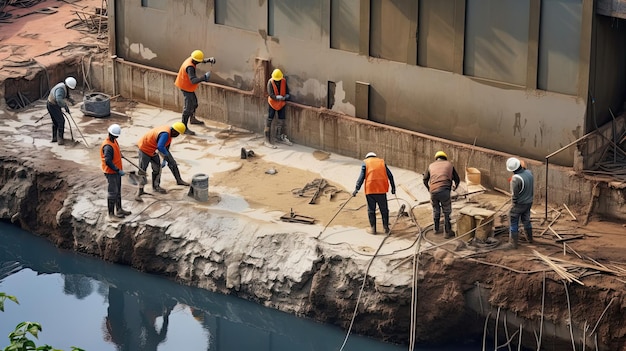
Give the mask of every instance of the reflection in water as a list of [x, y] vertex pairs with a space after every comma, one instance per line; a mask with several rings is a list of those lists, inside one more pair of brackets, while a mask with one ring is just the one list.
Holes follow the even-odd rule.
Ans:
[[[160, 277], [139, 273], [127, 267], [105, 263], [99, 260], [60, 250], [42, 239], [4, 223], [0, 223], [0, 290], [20, 298], [19, 312], [10, 313], [18, 308], [7, 308], [0, 319], [0, 335], [7, 335], [18, 322], [26, 319], [41, 322], [45, 329], [38, 341], [66, 349], [73, 344], [87, 350], [148, 351], [186, 350], [229, 351], [253, 350], [258, 351], [319, 351], [338, 350], [345, 336], [342, 330], [299, 318], [243, 300], [177, 284]], [[398, 351], [405, 348], [351, 335], [344, 351]]]

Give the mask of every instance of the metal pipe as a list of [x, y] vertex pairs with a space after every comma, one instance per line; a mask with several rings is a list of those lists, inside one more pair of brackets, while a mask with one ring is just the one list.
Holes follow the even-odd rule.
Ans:
[[547, 221], [548, 215], [548, 188], [549, 180], [548, 182], [549, 162], [549, 158], [550, 158], [584, 139], [592, 135], [597, 133], [597, 129], [583, 136], [553, 152], [545, 157], [546, 162], [545, 177], [545, 219], [543, 220]]

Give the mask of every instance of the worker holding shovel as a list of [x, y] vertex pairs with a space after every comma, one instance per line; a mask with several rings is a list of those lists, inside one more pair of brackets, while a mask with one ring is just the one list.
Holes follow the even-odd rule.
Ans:
[[[152, 184], [153, 190], [164, 195], [167, 191], [160, 187], [161, 169], [167, 165], [172, 172], [178, 185], [190, 186], [182, 179], [176, 162], [169, 150], [172, 139], [180, 135], [185, 133], [186, 127], [182, 122], [176, 122], [170, 126], [167, 125], [154, 128], [146, 133], [138, 142], [139, 152], [139, 168], [145, 172], [150, 163], [152, 170]], [[142, 202], [141, 195], [145, 194], [143, 184], [139, 184], [138, 191], [135, 200]], [[163, 157], [163, 162], [159, 156], [159, 152]]]
[[108, 136], [103, 142], [100, 149], [101, 161], [101, 166], [108, 183], [107, 194], [108, 214], [109, 220], [117, 220], [131, 214], [131, 212], [122, 209], [121, 200], [121, 179], [125, 174], [122, 163], [122, 154], [117, 139], [121, 133], [121, 127], [117, 124], [113, 124], [108, 129]]
[[391, 193], [396, 195], [396, 189], [394, 177], [382, 158], [380, 158], [373, 152], [366, 153], [366, 155], [361, 167], [361, 171], [354, 190], [351, 196], [355, 197], [363, 184], [366, 196], [368, 218], [370, 227], [365, 231], [370, 234], [376, 234], [376, 206], [378, 205], [381, 214], [383, 227], [385, 234], [390, 234], [389, 219], [389, 212], [386, 193], [391, 185]]
[[52, 138], [51, 142], [58, 142], [59, 145], [64, 145], [64, 135], [65, 119], [61, 109], [64, 108], [69, 115], [69, 108], [68, 103], [73, 105], [75, 103], [70, 94], [70, 89], [72, 90], [76, 88], [77, 82], [75, 78], [71, 77], [67, 77], [64, 81], [57, 84], [50, 90], [47, 101], [47, 109], [53, 122], [52, 131]]

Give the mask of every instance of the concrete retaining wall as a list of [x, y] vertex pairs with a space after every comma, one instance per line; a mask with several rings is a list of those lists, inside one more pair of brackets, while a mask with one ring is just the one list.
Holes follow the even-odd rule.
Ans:
[[[287, 133], [292, 141], [302, 145], [355, 158], [362, 158], [368, 151], [374, 151], [390, 165], [423, 173], [437, 150], [445, 150], [463, 180], [466, 166], [481, 170], [481, 182], [486, 187], [508, 190], [510, 173], [506, 171], [505, 162], [511, 155], [470, 145], [450, 141], [345, 115], [326, 109], [288, 103], [287, 110]], [[174, 85], [175, 73], [125, 61], [116, 58], [102, 62], [93, 63], [91, 68], [92, 86], [112, 95], [120, 95], [137, 101], [181, 112], [183, 103], [182, 94]], [[255, 65], [256, 88], [251, 91], [245, 91], [209, 83], [201, 83], [196, 93], [200, 102], [196, 115], [262, 134], [267, 113], [267, 102], [263, 87], [269, 74], [266, 62], [259, 59]], [[592, 199], [592, 189], [595, 183], [573, 172], [572, 168], [551, 165], [548, 173], [547, 192], [548, 202], [553, 204], [586, 207]], [[595, 206], [595, 212], [609, 217], [626, 218], [625, 190], [606, 187], [602, 191], [608, 203]], [[546, 173], [544, 160], [526, 160], [528, 167], [535, 175], [535, 202], [545, 204], [546, 192]]]

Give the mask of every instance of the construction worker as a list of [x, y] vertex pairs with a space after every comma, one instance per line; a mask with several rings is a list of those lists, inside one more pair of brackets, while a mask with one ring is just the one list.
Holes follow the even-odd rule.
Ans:
[[[146, 133], [138, 142], [139, 152], [139, 168], [145, 172], [149, 163], [152, 169], [152, 184], [153, 190], [164, 195], [167, 191], [160, 187], [161, 169], [168, 165], [176, 180], [177, 185], [189, 186], [189, 184], [182, 179], [176, 162], [169, 150], [172, 139], [180, 135], [185, 133], [186, 127], [182, 122], [176, 122], [170, 126], [166, 125], [154, 128]], [[144, 186], [140, 183], [135, 200], [142, 202], [141, 195], [146, 193], [144, 191]], [[162, 163], [158, 153], [164, 157]]]
[[278, 114], [277, 130], [276, 131], [275, 141], [289, 145], [293, 145], [286, 135], [285, 122], [285, 108], [286, 102], [290, 97], [288, 85], [280, 69], [274, 69], [270, 78], [267, 83], [268, 101], [268, 116], [266, 121], [266, 125], [264, 130], [266, 139], [264, 145], [271, 148], [276, 148], [276, 146], [272, 144], [271, 135], [271, 126], [275, 115]]
[[508, 171], [513, 172], [510, 184], [510, 189], [512, 202], [512, 206], [509, 212], [510, 228], [510, 248], [517, 249], [519, 234], [519, 221], [521, 220], [523, 224], [527, 239], [529, 243], [533, 243], [532, 226], [530, 218], [530, 213], [534, 197], [534, 178], [531, 171], [523, 167], [521, 162], [518, 158], [512, 157], [506, 160], [506, 167]]
[[435, 161], [429, 165], [423, 177], [423, 182], [430, 193], [433, 212], [434, 228], [436, 234], [441, 234], [440, 223], [441, 211], [444, 215], [444, 221], [445, 239], [451, 238], [454, 234], [452, 230], [451, 222], [450, 218], [452, 210], [451, 199], [451, 190], [456, 190], [460, 182], [459, 175], [450, 161], [448, 161], [448, 157], [446, 153], [442, 151], [437, 151], [435, 155]]
[[108, 136], [102, 143], [100, 150], [101, 162], [101, 167], [107, 180], [108, 186], [107, 191], [108, 217], [113, 220], [123, 218], [132, 213], [122, 209], [121, 200], [121, 179], [125, 174], [122, 163], [122, 156], [117, 139], [121, 133], [121, 127], [117, 124], [112, 124], [108, 129]]
[[195, 115], [195, 112], [198, 106], [198, 100], [195, 91], [201, 82], [208, 82], [210, 77], [211, 72], [207, 72], [203, 75], [199, 77], [196, 76], [196, 66], [200, 63], [208, 63], [215, 64], [216, 61], [214, 57], [204, 58], [204, 53], [200, 50], [194, 50], [191, 54], [181, 65], [174, 84], [181, 90], [184, 98], [184, 106], [182, 114], [182, 123], [186, 126], [185, 134], [194, 135], [196, 134], [188, 128], [188, 121], [192, 124], [203, 124], [203, 122], [197, 119]]
[[378, 158], [374, 152], [368, 152], [362, 164], [360, 175], [356, 183], [356, 187], [351, 196], [355, 196], [365, 182], [365, 192], [366, 196], [368, 217], [370, 226], [366, 231], [370, 234], [376, 234], [376, 208], [377, 204], [381, 214], [383, 227], [385, 234], [390, 234], [389, 221], [389, 213], [386, 192], [387, 194], [391, 183], [391, 193], [395, 195], [396, 189], [394, 179], [392, 174], [382, 158]]
[[52, 120], [52, 138], [51, 142], [58, 142], [59, 145], [64, 145], [64, 131], [65, 119], [61, 109], [64, 108], [67, 113], [70, 114], [68, 103], [74, 106], [75, 102], [70, 95], [70, 90], [74, 90], [77, 84], [76, 79], [70, 76], [65, 79], [64, 81], [57, 84], [50, 90], [47, 101], [47, 109]]

